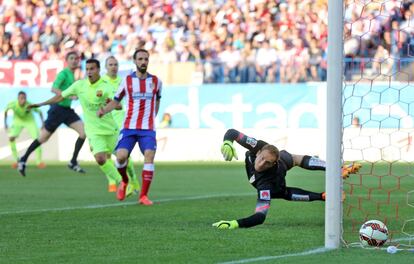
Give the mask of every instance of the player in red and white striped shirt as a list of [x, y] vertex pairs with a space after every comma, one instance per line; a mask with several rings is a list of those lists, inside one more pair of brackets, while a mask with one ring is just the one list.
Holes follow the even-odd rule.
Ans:
[[126, 114], [123, 127], [126, 129], [139, 129], [154, 130], [155, 126], [155, 117], [158, 111], [159, 99], [161, 97], [162, 83], [155, 75], [151, 75], [147, 73], [142, 77], [138, 76], [137, 72], [133, 72], [124, 79], [115, 95], [115, 100], [120, 101], [125, 97], [126, 99]]
[[154, 159], [156, 148], [155, 118], [158, 112], [161, 97], [162, 83], [155, 75], [151, 75], [147, 71], [149, 60], [149, 52], [143, 49], [139, 49], [134, 52], [133, 59], [137, 67], [137, 71], [130, 74], [124, 79], [115, 95], [114, 100], [98, 111], [98, 116], [102, 116], [120, 105], [120, 101], [125, 97], [126, 114], [116, 149], [117, 165], [118, 170], [122, 177], [122, 181], [118, 187], [117, 194], [118, 201], [125, 199], [125, 194], [128, 183], [128, 179], [126, 170], [128, 158], [137, 142], [144, 157], [144, 164], [142, 174], [142, 185], [138, 203], [145, 205], [152, 205], [152, 201], [149, 200], [147, 195], [154, 173]]

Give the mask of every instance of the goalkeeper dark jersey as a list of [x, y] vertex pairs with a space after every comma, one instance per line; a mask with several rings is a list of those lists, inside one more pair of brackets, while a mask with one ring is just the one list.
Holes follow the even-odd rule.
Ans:
[[283, 198], [286, 194], [286, 185], [285, 178], [287, 171], [293, 167], [293, 160], [291, 154], [284, 150], [280, 151], [279, 155], [279, 159], [275, 165], [265, 171], [259, 172], [255, 171], [254, 164], [257, 152], [261, 150], [264, 146], [269, 144], [264, 141], [249, 137], [231, 128], [224, 136], [224, 140], [228, 140], [232, 141], [236, 140], [239, 144], [248, 149], [245, 156], [245, 166], [247, 175], [249, 182], [258, 190], [258, 198], [264, 200], [269, 200], [272, 198]]
[[[256, 157], [257, 151], [261, 149], [267, 143], [263, 141], [257, 141], [257, 146], [246, 152], [245, 162], [245, 166], [247, 175], [249, 182], [258, 190], [258, 199], [275, 198], [283, 198], [286, 194], [286, 184], [285, 177], [287, 173], [293, 166], [293, 162], [291, 154], [284, 150], [280, 151], [279, 159], [275, 165], [269, 169], [262, 172], [256, 172], [254, 168], [254, 164]], [[270, 191], [270, 197], [265, 197], [268, 195], [267, 191]]]
[[[248, 217], [237, 220], [239, 227], [250, 227], [264, 223], [267, 212], [270, 207], [271, 200], [276, 198], [294, 201], [310, 201], [323, 200], [322, 193], [316, 193], [300, 189], [300, 188], [286, 186], [285, 178], [289, 170], [295, 165], [293, 159], [292, 154], [284, 150], [280, 151], [278, 159], [276, 163], [268, 169], [257, 173], [254, 167], [258, 152], [268, 143], [245, 135], [234, 129], [229, 129], [224, 136], [224, 141], [235, 141], [244, 147], [248, 149], [245, 156], [245, 165], [247, 176], [249, 181], [257, 191], [257, 200], [255, 213]], [[303, 168], [313, 170], [325, 170], [325, 167], [319, 159], [308, 156], [303, 156], [302, 163], [299, 165]]]

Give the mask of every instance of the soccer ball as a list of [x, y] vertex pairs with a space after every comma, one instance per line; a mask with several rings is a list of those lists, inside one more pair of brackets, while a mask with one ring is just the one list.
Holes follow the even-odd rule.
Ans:
[[388, 230], [385, 224], [378, 220], [369, 220], [364, 223], [361, 227], [359, 231], [359, 237], [362, 244], [362, 245], [367, 246], [374, 246], [378, 247], [383, 245], [387, 240], [388, 236]]

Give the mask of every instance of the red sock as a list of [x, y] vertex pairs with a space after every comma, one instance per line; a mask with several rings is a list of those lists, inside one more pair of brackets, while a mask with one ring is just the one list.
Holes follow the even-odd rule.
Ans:
[[140, 197], [145, 196], [147, 196], [150, 186], [153, 177], [154, 171], [147, 170], [143, 170], [142, 173], [142, 186], [141, 190]]
[[127, 168], [127, 166], [126, 165], [122, 167], [118, 167], [117, 165], [117, 169], [121, 176], [122, 176], [122, 180], [124, 183], [128, 183], [129, 179], [128, 181]]

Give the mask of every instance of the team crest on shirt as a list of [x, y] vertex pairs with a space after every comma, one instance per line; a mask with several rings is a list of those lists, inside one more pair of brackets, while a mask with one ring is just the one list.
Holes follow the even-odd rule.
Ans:
[[97, 90], [96, 93], [97, 98], [98, 97], [102, 97], [103, 95], [103, 91], [101, 90]]
[[262, 200], [265, 200], [270, 201], [271, 199], [270, 190], [260, 190], [259, 194], [259, 198]]
[[257, 140], [253, 138], [249, 137], [247, 137], [246, 142], [248, 144], [253, 148], [257, 145]]

